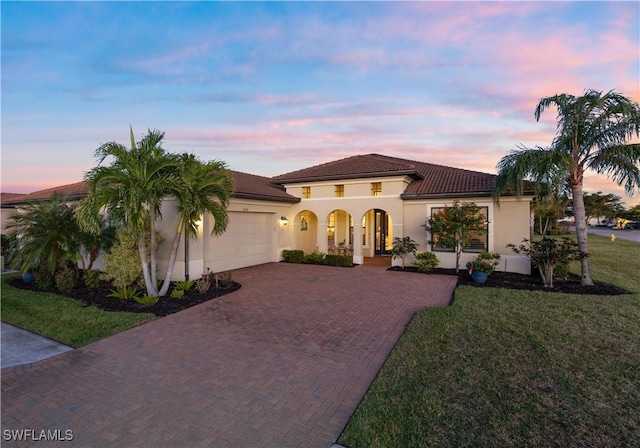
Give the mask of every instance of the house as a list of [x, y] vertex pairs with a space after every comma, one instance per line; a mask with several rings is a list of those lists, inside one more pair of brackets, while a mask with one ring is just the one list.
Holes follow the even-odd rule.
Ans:
[[[225, 234], [215, 237], [211, 236], [211, 216], [203, 216], [197, 239], [190, 239], [185, 249], [184, 238], [174, 270], [175, 281], [184, 279], [186, 268], [191, 278], [197, 278], [209, 268], [213, 273], [281, 260], [283, 250], [290, 249], [351, 254], [355, 264], [362, 264], [369, 257], [390, 255], [394, 237], [411, 236], [420, 246], [420, 251], [434, 251], [440, 260], [440, 267], [455, 267], [455, 256], [451, 250], [426, 242], [432, 239], [423, 226], [427, 217], [457, 200], [476, 203], [487, 218], [487, 233], [477, 237], [461, 259], [462, 266], [479, 251], [487, 250], [501, 253], [502, 259], [498, 269], [530, 274], [530, 262], [506, 249], [507, 243], [517, 243], [530, 236], [530, 204], [534, 193], [529, 187], [522, 198], [504, 195], [498, 205], [491, 199], [496, 175], [376, 154], [354, 156], [269, 178], [235, 171], [231, 171], [237, 187], [228, 207], [229, 223]], [[26, 201], [46, 199], [55, 189], [77, 200], [87, 192], [86, 184], [79, 183], [25, 195], [2, 203], [3, 209], [18, 206]], [[175, 202], [171, 197], [164, 200], [159, 230], [170, 236], [176, 224]], [[168, 237], [159, 254], [161, 271], [168, 259], [169, 241]]]

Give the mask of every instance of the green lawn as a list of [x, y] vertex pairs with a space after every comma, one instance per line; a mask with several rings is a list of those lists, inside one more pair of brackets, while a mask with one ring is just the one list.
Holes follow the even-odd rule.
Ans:
[[498, 447], [603, 447], [640, 446], [640, 244], [590, 235], [590, 250], [594, 277], [634, 292], [624, 296], [585, 296], [465, 287], [457, 288], [454, 304], [448, 308], [425, 310], [416, 316], [386, 362], [338, 442], [349, 447], [461, 447], [465, 446]]
[[154, 314], [144, 313], [106, 312], [94, 307], [84, 307], [79, 301], [51, 293], [36, 292], [18, 289], [9, 285], [7, 281], [9, 274], [3, 274], [1, 286], [1, 317], [2, 321], [18, 326], [76, 348], [106, 337], [155, 318]]

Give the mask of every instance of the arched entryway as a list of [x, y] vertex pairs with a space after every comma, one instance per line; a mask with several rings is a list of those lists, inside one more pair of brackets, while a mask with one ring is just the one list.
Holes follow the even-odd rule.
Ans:
[[363, 257], [369, 257], [390, 255], [393, 245], [393, 240], [394, 236], [393, 225], [391, 215], [382, 209], [370, 209], [363, 215], [362, 222], [362, 239]]
[[340, 209], [336, 209], [329, 213], [327, 217], [327, 247], [328, 253], [344, 255], [348, 255], [352, 254], [354, 239], [354, 228], [352, 216], [347, 211]]
[[313, 253], [317, 248], [318, 241], [317, 239], [318, 219], [315, 213], [309, 210], [304, 210], [297, 214], [294, 222], [295, 244], [296, 249], [302, 250], [306, 253]]

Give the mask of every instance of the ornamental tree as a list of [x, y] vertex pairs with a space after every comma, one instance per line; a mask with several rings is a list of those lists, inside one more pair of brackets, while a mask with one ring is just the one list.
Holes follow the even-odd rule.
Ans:
[[480, 208], [474, 202], [466, 203], [460, 203], [457, 199], [452, 206], [446, 206], [443, 210], [439, 211], [428, 218], [423, 226], [431, 235], [431, 240], [428, 241], [429, 244], [437, 244], [447, 248], [453, 248], [456, 256], [456, 272], [459, 272], [460, 256], [464, 249], [469, 247], [473, 238], [479, 236], [486, 234], [486, 217], [480, 213]]

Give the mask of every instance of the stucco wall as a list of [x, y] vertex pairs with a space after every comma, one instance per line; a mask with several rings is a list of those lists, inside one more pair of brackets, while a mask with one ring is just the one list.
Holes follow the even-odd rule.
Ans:
[[[212, 272], [222, 272], [255, 264], [252, 260], [264, 260], [270, 262], [280, 261], [282, 250], [293, 247], [291, 224], [295, 216], [290, 208], [292, 204], [234, 198], [230, 202], [228, 212], [230, 219], [227, 232], [217, 236], [211, 236], [214, 223], [210, 215], [205, 215], [199, 228], [197, 239], [189, 239], [189, 279], [198, 279], [209, 267]], [[163, 219], [159, 227], [165, 239], [158, 251], [158, 264], [160, 272], [166, 272], [172, 242], [177, 223], [176, 207], [175, 200], [168, 198], [162, 203]], [[185, 280], [185, 239], [182, 235], [172, 278], [173, 281]], [[247, 220], [257, 223], [261, 226], [260, 233], [264, 238], [255, 242], [255, 253], [252, 253], [251, 244], [247, 244], [253, 236], [253, 229], [242, 221], [242, 216], [247, 216]], [[232, 229], [237, 230], [237, 226], [243, 226], [246, 239]], [[260, 253], [268, 247], [269, 255], [266, 260]], [[281, 221], [281, 217], [287, 217], [287, 226]], [[233, 248], [237, 242], [237, 249]]]
[[[502, 270], [530, 274], [530, 264], [528, 260], [515, 254], [505, 246], [509, 243], [518, 243], [524, 238], [530, 238], [529, 215], [529, 198], [523, 198], [519, 200], [512, 198], [503, 198], [498, 206], [489, 198], [478, 198], [466, 198], [460, 202], [473, 202], [480, 207], [487, 207], [489, 212], [488, 237], [489, 250], [501, 254], [502, 259], [498, 270]], [[430, 215], [432, 207], [440, 207], [453, 204], [453, 200], [439, 199], [432, 200], [417, 200], [405, 201], [404, 214], [404, 224], [405, 235], [411, 236], [420, 246], [419, 251], [425, 251], [432, 250], [427, 242], [430, 237], [422, 225]], [[435, 252], [440, 261], [440, 268], [455, 268], [455, 254], [448, 252]], [[470, 260], [475, 257], [475, 253], [463, 253], [460, 262], [462, 267]]]

